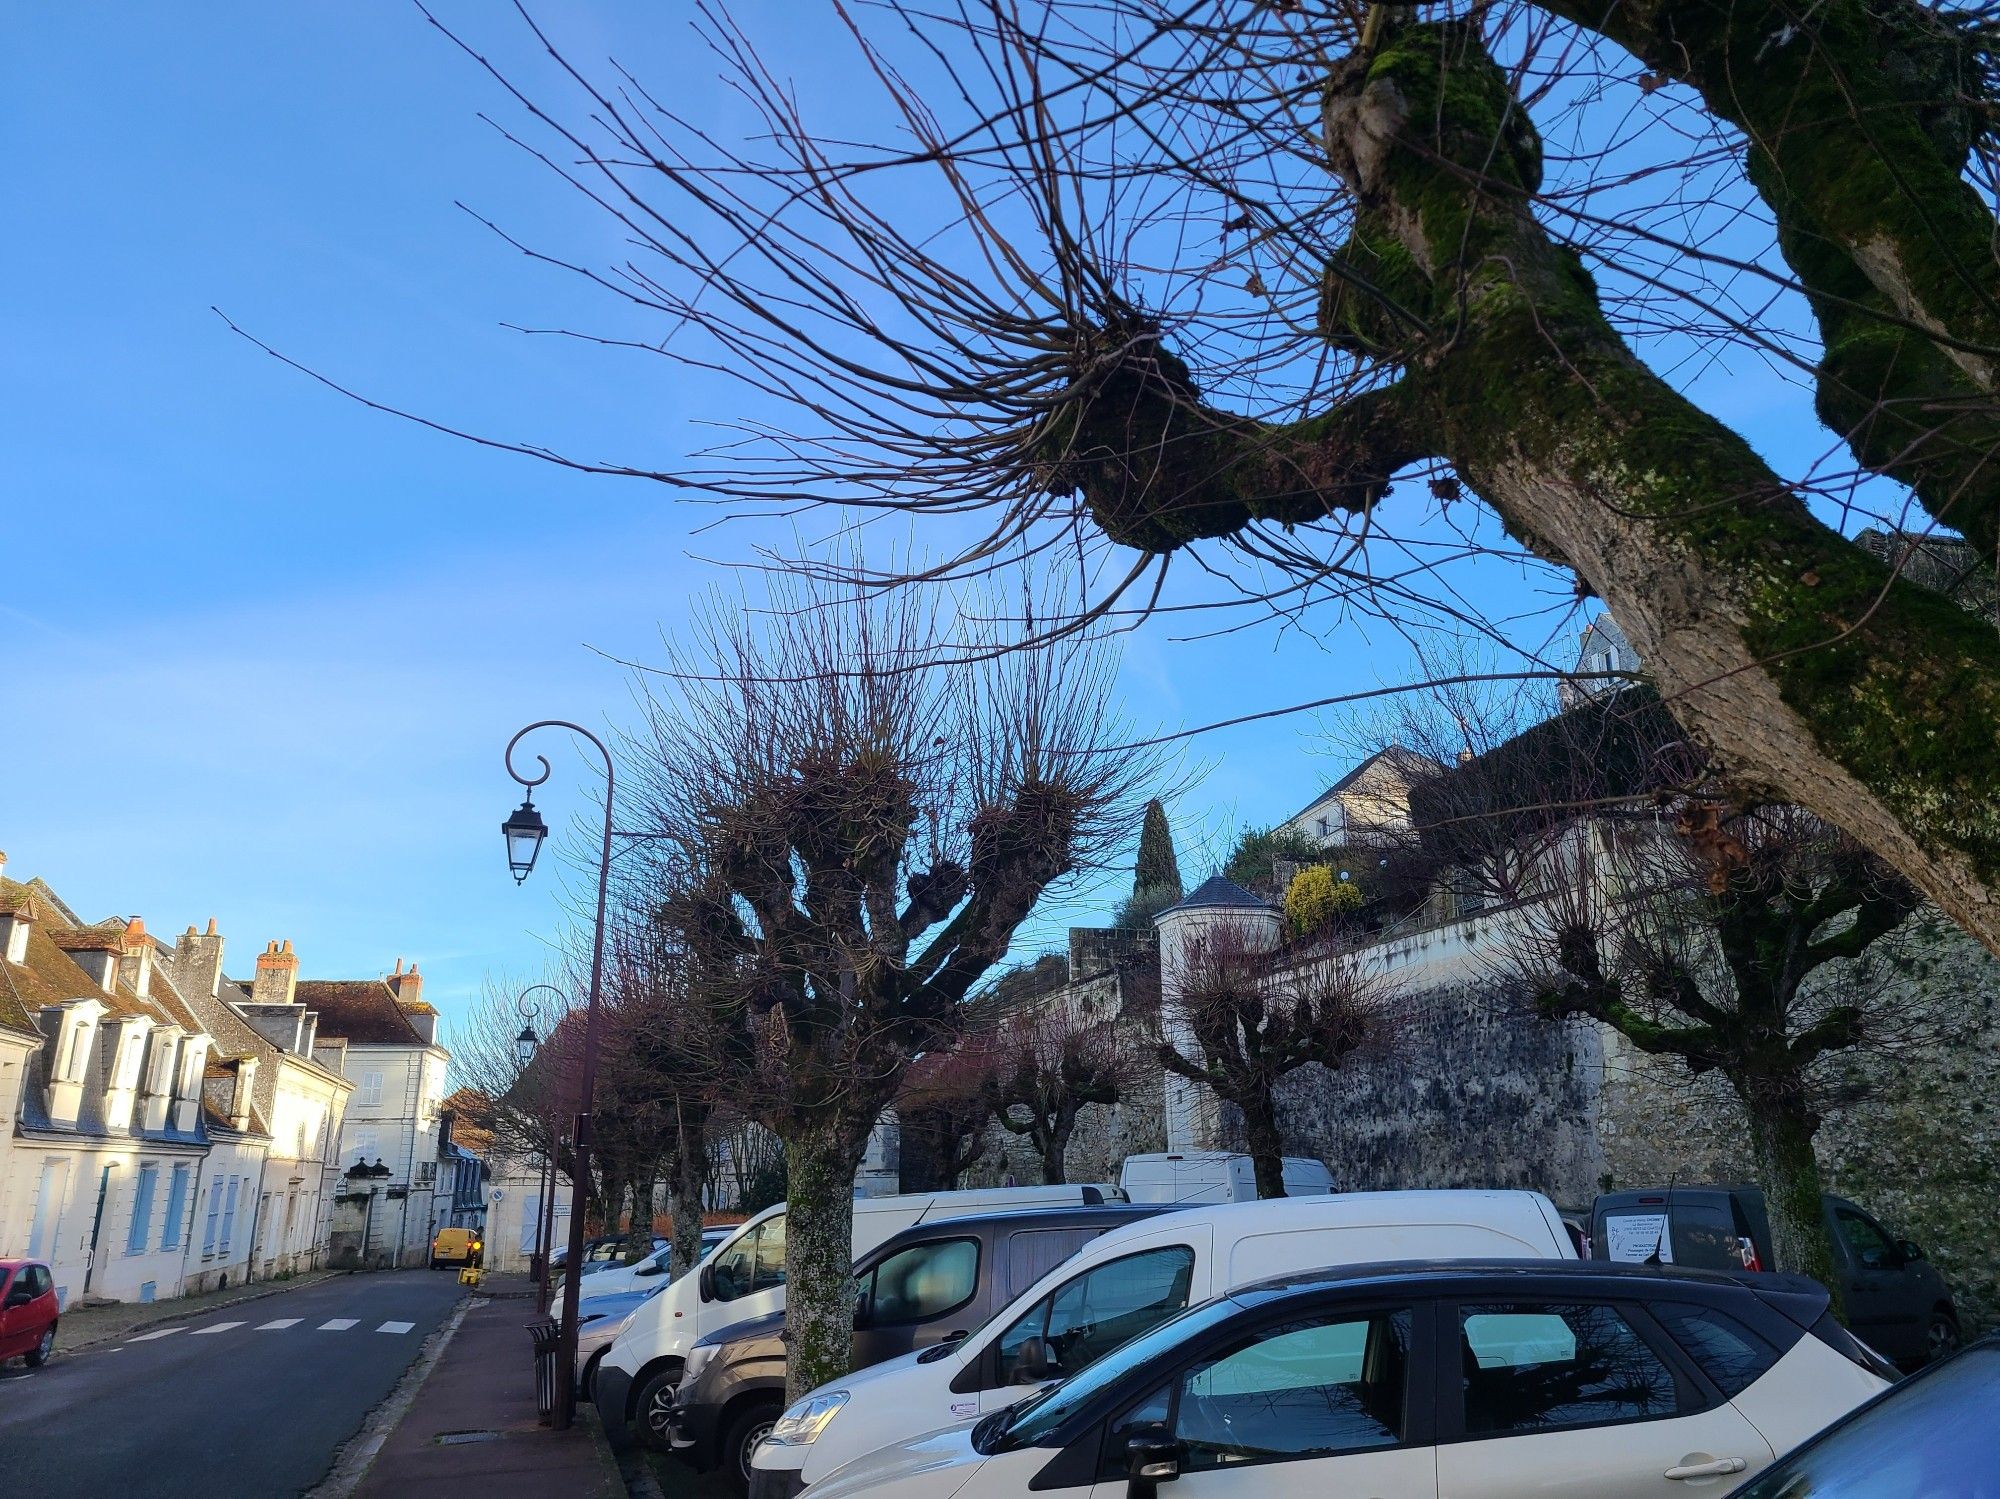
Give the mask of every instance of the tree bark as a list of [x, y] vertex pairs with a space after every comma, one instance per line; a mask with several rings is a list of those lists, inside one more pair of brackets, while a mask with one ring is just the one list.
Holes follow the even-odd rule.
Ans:
[[853, 1183], [862, 1152], [839, 1127], [821, 1124], [789, 1131], [785, 1144], [789, 1179], [786, 1218], [786, 1282], [787, 1402], [846, 1373], [851, 1366], [855, 1297], [853, 1277]]
[[704, 1214], [703, 1208], [706, 1147], [706, 1132], [702, 1126], [683, 1120], [678, 1129], [678, 1143], [669, 1184], [669, 1209], [672, 1219], [672, 1246], [670, 1252], [670, 1267], [675, 1278], [689, 1273], [699, 1257]]
[[1236, 1100], [1244, 1115], [1248, 1152], [1251, 1156], [1259, 1199], [1275, 1199], [1287, 1196], [1283, 1178], [1282, 1140], [1276, 1118], [1275, 1103], [1266, 1089]]
[[1809, 1110], [1794, 1100], [1798, 1085], [1768, 1085], [1748, 1078], [1737, 1085], [1745, 1104], [1753, 1155], [1767, 1204], [1776, 1269], [1808, 1276], [1828, 1288], [1835, 1314], [1845, 1321], [1846, 1311], [1833, 1246], [1825, 1221], [1822, 1181], [1813, 1143], [1817, 1125]]

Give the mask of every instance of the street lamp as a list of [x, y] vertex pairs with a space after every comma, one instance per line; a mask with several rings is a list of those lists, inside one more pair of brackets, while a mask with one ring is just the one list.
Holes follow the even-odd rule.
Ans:
[[[552, 1099], [547, 1114], [549, 1138], [544, 1150], [544, 1163], [538, 1182], [538, 1195], [535, 1213], [535, 1262], [539, 1267], [537, 1299], [537, 1314], [547, 1313], [551, 1282], [551, 1258], [559, 1127]], [[530, 997], [538, 991], [548, 991], [563, 1007], [568, 1005], [568, 997], [553, 984], [542, 983], [528, 986], [517, 997], [517, 1010], [525, 1021], [522, 1035], [516, 1038], [516, 1049], [523, 1075], [531, 1063], [536, 1044], [533, 1023], [539, 1016], [537, 1003]], [[560, 1023], [551, 1026], [551, 1036]]]
[[531, 870], [548, 829], [532, 804], [532, 790], [547, 781], [552, 770], [545, 756], [536, 755], [540, 773], [525, 776], [515, 767], [513, 754], [521, 739], [540, 728], [563, 728], [588, 740], [603, 758], [605, 769], [604, 819], [599, 867], [591, 969], [578, 1088], [579, 1104], [573, 1135], [573, 1198], [569, 1226], [568, 1263], [571, 1269], [565, 1280], [553, 1428], [566, 1430], [573, 1418], [575, 1361], [578, 1333], [584, 1222], [583, 1205], [589, 1179], [590, 1130], [599, 1034], [599, 994], [602, 968], [609, 870], [612, 854], [614, 783], [614, 761], [602, 741], [581, 726], [567, 721], [541, 720], [522, 728], [508, 743], [503, 759], [509, 775], [527, 792], [522, 805], [501, 824], [507, 842], [509, 867], [519, 885]]
[[[531, 793], [500, 826], [506, 840], [509, 866], [518, 884], [523, 883], [535, 864], [541, 846], [547, 835], [547, 828], [537, 809], [533, 806]], [[543, 759], [544, 773], [542, 779], [546, 779], [547, 762]]]

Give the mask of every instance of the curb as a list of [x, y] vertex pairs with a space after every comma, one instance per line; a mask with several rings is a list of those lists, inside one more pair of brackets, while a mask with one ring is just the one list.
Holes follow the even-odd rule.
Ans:
[[238, 1306], [299, 1290], [340, 1276], [360, 1273], [352, 1270], [329, 1270], [306, 1277], [295, 1277], [288, 1281], [266, 1283], [266, 1289], [229, 1300], [200, 1307], [175, 1310], [154, 1318], [132, 1324], [117, 1333], [107, 1333], [84, 1342], [64, 1344], [59, 1351], [66, 1357], [107, 1344], [124, 1341], [144, 1330], [231, 1309]]
[[608, 1496], [626, 1495], [630, 1499], [664, 1499], [649, 1470], [643, 1472], [643, 1486], [635, 1481], [635, 1473], [628, 1469], [612, 1446], [594, 1404], [579, 1395], [574, 1417], [575, 1423], [588, 1427], [607, 1485], [604, 1493]]

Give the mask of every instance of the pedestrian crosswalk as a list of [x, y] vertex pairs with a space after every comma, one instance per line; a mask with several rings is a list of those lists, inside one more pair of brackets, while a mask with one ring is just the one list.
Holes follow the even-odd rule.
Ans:
[[[249, 1324], [241, 1320], [225, 1320], [200, 1325], [176, 1324], [137, 1334], [126, 1340], [127, 1344], [151, 1342], [186, 1332], [192, 1336], [217, 1335], [244, 1328]], [[310, 1330], [329, 1332], [344, 1332], [363, 1325], [363, 1318], [337, 1317], [325, 1320]], [[250, 1330], [254, 1332], [280, 1332], [300, 1326], [303, 1319], [296, 1317], [282, 1317], [263, 1322]], [[372, 1329], [379, 1334], [402, 1335], [413, 1332], [416, 1323], [405, 1320], [385, 1320]]]

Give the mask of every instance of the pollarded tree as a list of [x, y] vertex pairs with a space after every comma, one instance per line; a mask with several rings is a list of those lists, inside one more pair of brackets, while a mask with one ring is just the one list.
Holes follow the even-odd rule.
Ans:
[[994, 1113], [986, 1086], [991, 1071], [991, 1034], [971, 1030], [949, 1048], [919, 1056], [908, 1069], [894, 1105], [900, 1128], [901, 1156], [906, 1181], [913, 1168], [924, 1174], [916, 1187], [958, 1190], [963, 1174], [979, 1163], [989, 1149], [987, 1132]]
[[1584, 824], [1545, 863], [1546, 896], [1529, 907], [1520, 972], [1546, 1014], [1587, 1016], [1615, 1028], [1642, 1052], [1678, 1059], [1693, 1076], [1714, 1070], [1726, 1079], [1742, 1103], [1745, 1131], [1766, 1197], [1778, 1268], [1813, 1276], [1841, 1298], [1836, 1259], [1821, 1209], [1822, 1184], [1813, 1142], [1820, 1123], [1819, 1061], [1830, 1054], [1862, 1045], [1888, 1046], [1911, 1024], [1882, 975], [1856, 961], [1892, 951], [1897, 930], [1920, 902], [1916, 891], [1858, 843], [1796, 808], [1685, 801], [1675, 822], [1651, 829], [1631, 824]]
[[1128, 1059], [1114, 1022], [1084, 1014], [1070, 995], [1058, 995], [1038, 1008], [995, 1017], [996, 1030], [989, 1043], [985, 1090], [994, 1118], [1004, 1129], [1029, 1141], [1038, 1156], [1044, 1183], [1057, 1184], [1067, 1182], [1066, 1154], [1084, 1107], [1118, 1105], [1127, 1083]]
[[762, 617], [719, 606], [676, 653], [666, 690], [651, 697], [646, 731], [626, 745], [640, 814], [657, 834], [672, 923], [722, 1002], [706, 1008], [743, 1039], [753, 1070], [740, 1104], [785, 1143], [789, 1206], [786, 1240], [788, 1387], [796, 1395], [846, 1371], [852, 1348], [852, 1184], [870, 1133], [914, 1058], [949, 1044], [969, 990], [1007, 953], [1017, 931], [1049, 886], [1102, 860], [1131, 829], [1152, 763], [1105, 747], [1118, 737], [1109, 698], [1110, 658], [1088, 638], [1036, 653], [980, 652], [972, 659], [940, 650], [928, 613], [912, 598], [864, 600], [791, 592]]
[[1178, 972], [1179, 994], [1162, 998], [1162, 1028], [1181, 1023], [1200, 1054], [1192, 1057], [1167, 1041], [1157, 1047], [1158, 1061], [1168, 1070], [1204, 1086], [1241, 1112], [1260, 1199], [1284, 1196], [1282, 1139], [1278, 1119], [1277, 1089], [1285, 1077], [1311, 1064], [1336, 1069], [1364, 1046], [1383, 1046], [1390, 1038], [1389, 990], [1364, 972], [1334, 936], [1274, 953], [1249, 924], [1223, 919], [1195, 939]]
[[[791, 508], [805, 500], [994, 518], [960, 555], [969, 572], [1016, 543], [1097, 538], [1094, 611], [1149, 607], [1184, 554], [1266, 608], [1338, 607], [1477, 627], [1442, 568], [1513, 544], [1611, 606], [1677, 720], [1745, 785], [1848, 829], [2000, 952], [2000, 642], [1992, 628], [1909, 584], [1822, 519], [1867, 512], [1897, 526], [1904, 495], [1992, 569], [2000, 539], [2000, 258], [1994, 255], [1995, 32], [1984, 9], [1901, 0], [1627, 0], [1359, 6], [1344, 0], [1114, 0], [1092, 8], [993, 0], [956, 12], [889, 3], [861, 61], [889, 96], [880, 148], [815, 138], [790, 80], [721, 14], [716, 39], [772, 148], [756, 160], [683, 123], [622, 79], [536, 111], [563, 172], [620, 223], [620, 264], [595, 276], [645, 325], [604, 340], [737, 373], [768, 406], [707, 466], [578, 465]], [[1852, 453], [1853, 473], [1782, 473], [1691, 393], [1695, 376], [1741, 348], [1810, 384], [1829, 439]]]

